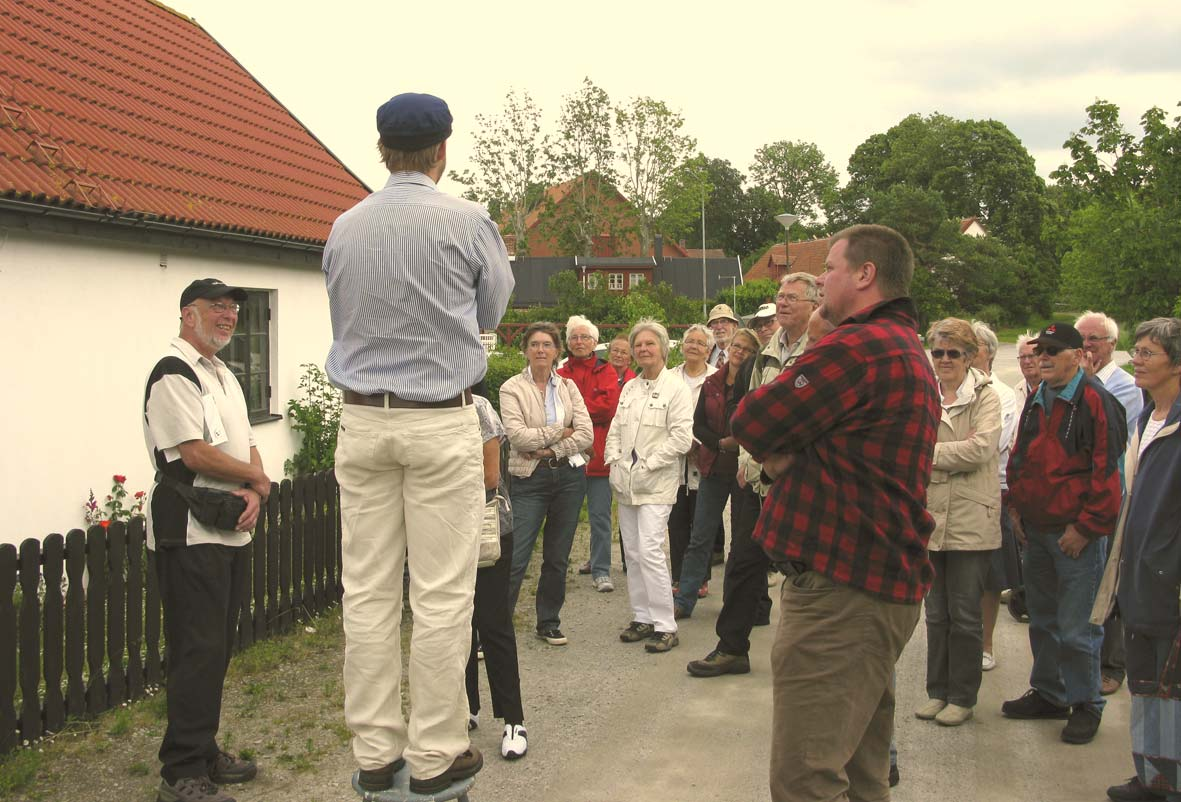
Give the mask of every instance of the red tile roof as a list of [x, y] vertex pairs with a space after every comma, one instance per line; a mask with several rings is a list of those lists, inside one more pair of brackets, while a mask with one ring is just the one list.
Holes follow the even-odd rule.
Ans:
[[151, 0], [0, 0], [0, 197], [303, 242], [323, 243], [336, 216], [369, 193], [367, 188], [195, 21]]
[[790, 272], [806, 272], [816, 276], [823, 272], [825, 259], [829, 250], [829, 238], [821, 238], [807, 241], [791, 242], [788, 251], [791, 263], [790, 270], [785, 264], [785, 247], [782, 242], [774, 245], [756, 261], [744, 276], [744, 281], [768, 278], [776, 280]]

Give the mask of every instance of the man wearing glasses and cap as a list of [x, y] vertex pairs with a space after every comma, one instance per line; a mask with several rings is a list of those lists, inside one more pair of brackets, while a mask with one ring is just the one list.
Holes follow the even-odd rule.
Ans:
[[[470, 388], [483, 378], [488, 363], [478, 333], [499, 324], [513, 286], [509, 260], [497, 227], [483, 206], [439, 193], [436, 184], [444, 174], [452, 117], [445, 101], [431, 95], [408, 93], [396, 96], [377, 109], [378, 151], [390, 174], [386, 185], [340, 216], [334, 224], [322, 257], [334, 337], [325, 371], [345, 396], [335, 461], [341, 499], [343, 608], [346, 639], [344, 671], [346, 723], [354, 733], [353, 752], [361, 768], [356, 781], [363, 792], [387, 791], [402, 768], [408, 764], [410, 792], [431, 796], [478, 772], [484, 761], [468, 739], [465, 679], [484, 494], [480, 429]], [[410, 721], [403, 720], [400, 697], [402, 581], [408, 555], [413, 625], [410, 658]]]
[[707, 322], [707, 327], [713, 332], [715, 343], [706, 362], [715, 367], [725, 361], [726, 351], [734, 334], [740, 325], [737, 317], [729, 305], [725, 304], [717, 304], [711, 309]]
[[[147, 506], [147, 547], [153, 551], [163, 610], [168, 656], [167, 728], [159, 752], [162, 779], [157, 802], [233, 802], [217, 786], [248, 781], [256, 775], [255, 763], [223, 752], [217, 743], [224, 678], [237, 628], [239, 605], [248, 588], [248, 545], [262, 504], [272, 485], [264, 470], [248, 418], [247, 406], [239, 381], [215, 354], [230, 342], [246, 292], [212, 277], [192, 282], [180, 295], [180, 332], [148, 377], [144, 400], [144, 435], [149, 454], [157, 473]], [[237, 520], [222, 528], [197, 521], [184, 497], [195, 487], [218, 489], [240, 497], [246, 503]]]
[[1015, 533], [1025, 541], [1023, 572], [1030, 620], [1029, 635], [1034, 660], [1030, 680], [1031, 689], [1020, 698], [1003, 703], [1002, 714], [1013, 719], [1068, 719], [1060, 738], [1071, 744], [1089, 743], [1097, 732], [1104, 707], [1100, 676], [1102, 628], [1088, 622], [1104, 566], [1103, 537], [1113, 534], [1121, 501], [1119, 466], [1128, 439], [1123, 409], [1098, 379], [1082, 370], [1084, 340], [1070, 324], [1054, 323], [1031, 341], [1043, 382], [1025, 403], [1008, 466], [1009, 507]]

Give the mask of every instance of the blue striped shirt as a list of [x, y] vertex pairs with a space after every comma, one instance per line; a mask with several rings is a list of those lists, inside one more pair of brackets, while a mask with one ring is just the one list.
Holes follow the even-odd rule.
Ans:
[[486, 372], [486, 356], [478, 337], [480, 330], [498, 326], [514, 285], [507, 253], [497, 228], [483, 206], [439, 192], [430, 177], [418, 172], [393, 172], [384, 187], [341, 215], [334, 223], [322, 256], [334, 336], [325, 369], [334, 386], [364, 394], [391, 392], [407, 400], [436, 401], [452, 398], [479, 381]]

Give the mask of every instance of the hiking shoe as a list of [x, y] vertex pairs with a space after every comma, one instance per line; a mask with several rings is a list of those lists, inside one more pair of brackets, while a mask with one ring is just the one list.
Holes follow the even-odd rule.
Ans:
[[602, 593], [614, 592], [614, 586], [610, 578], [606, 576], [600, 576], [602, 577], [597, 577], [592, 580], [595, 591]]
[[936, 717], [947, 705], [946, 700], [936, 699], [930, 699], [915, 711], [915, 717], [921, 720], [934, 720]]
[[467, 728], [469, 732], [473, 730], [478, 728], [479, 724], [479, 717], [478, 713], [469, 713]]
[[1090, 742], [1094, 737], [1099, 727], [1101, 718], [1089, 710], [1081, 706], [1076, 706], [1071, 713], [1067, 723], [1061, 733], [1061, 741], [1072, 744], [1085, 744]]
[[645, 646], [645, 650], [650, 653], [660, 653], [667, 652], [679, 645], [679, 640], [677, 634], [673, 632], [654, 632], [649, 641]]
[[371, 770], [361, 769], [358, 776], [358, 784], [364, 791], [379, 792], [390, 789], [393, 784], [394, 777], [405, 765], [405, 761], [402, 757], [380, 768]]
[[590, 561], [589, 560], [578, 567], [578, 573], [581, 575], [589, 575], [592, 570]]
[[1069, 719], [1070, 711], [1069, 707], [1059, 706], [1047, 700], [1035, 689], [1030, 689], [1020, 698], [1004, 702], [1001, 709], [1003, 716], [1016, 719]]
[[546, 641], [548, 644], [556, 646], [566, 645], [568, 640], [558, 627], [550, 627], [546, 629], [537, 631], [537, 637]]
[[1113, 694], [1121, 688], [1122, 684], [1122, 680], [1116, 678], [1108, 675], [1103, 675], [1101, 685], [1101, 695], [1107, 696]]
[[218, 755], [209, 766], [209, 780], [216, 785], [243, 783], [255, 778], [257, 774], [257, 766], [253, 761], [241, 758], [219, 750]]
[[973, 717], [973, 708], [952, 704], [947, 704], [944, 708], [937, 713], [934, 717], [935, 722], [943, 726], [952, 727], [958, 726], [964, 723]]
[[707, 655], [704, 659], [691, 661], [686, 667], [689, 674], [693, 676], [706, 678], [720, 676], [726, 674], [746, 674], [750, 672], [750, 663], [747, 655], [731, 655], [715, 649]]
[[633, 621], [620, 633], [619, 637], [622, 642], [629, 643], [638, 642], [650, 638], [656, 630], [652, 624]]
[[900, 780], [900, 774], [897, 765], [891, 765], [890, 767], [888, 779], [889, 787], [893, 788], [899, 784]]
[[993, 654], [986, 651], [982, 653], [981, 667], [984, 672], [990, 671], [996, 668], [997, 662]]
[[480, 771], [483, 765], [483, 757], [476, 747], [470, 746], [468, 750], [458, 756], [447, 770], [433, 778], [425, 779], [419, 779], [411, 776], [409, 783], [409, 789], [412, 793], [424, 795], [435, 794], [446, 789], [453, 783], [473, 776]]
[[157, 796], [157, 802], [236, 802], [233, 798], [224, 793], [207, 777], [184, 777], [171, 784], [162, 779]]
[[518, 759], [526, 754], [528, 746], [527, 741], [527, 732], [524, 726], [519, 725], [506, 724], [502, 738], [501, 751], [502, 757], [508, 760]]
[[1166, 799], [1166, 794], [1154, 791], [1150, 788], [1144, 785], [1138, 776], [1133, 776], [1121, 785], [1112, 786], [1107, 789], [1107, 794], [1109, 798], [1118, 802], [1149, 802]]

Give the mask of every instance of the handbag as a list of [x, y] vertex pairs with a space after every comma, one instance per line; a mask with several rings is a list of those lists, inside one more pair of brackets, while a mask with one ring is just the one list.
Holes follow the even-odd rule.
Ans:
[[193, 516], [198, 522], [215, 529], [235, 531], [239, 520], [247, 505], [246, 500], [240, 496], [230, 492], [213, 488], [187, 485], [157, 471], [155, 478], [158, 483], [170, 488], [184, 500]]
[[477, 567], [482, 568], [492, 566], [501, 557], [500, 540], [500, 502], [502, 497], [498, 494], [485, 504], [479, 541], [479, 556]]

